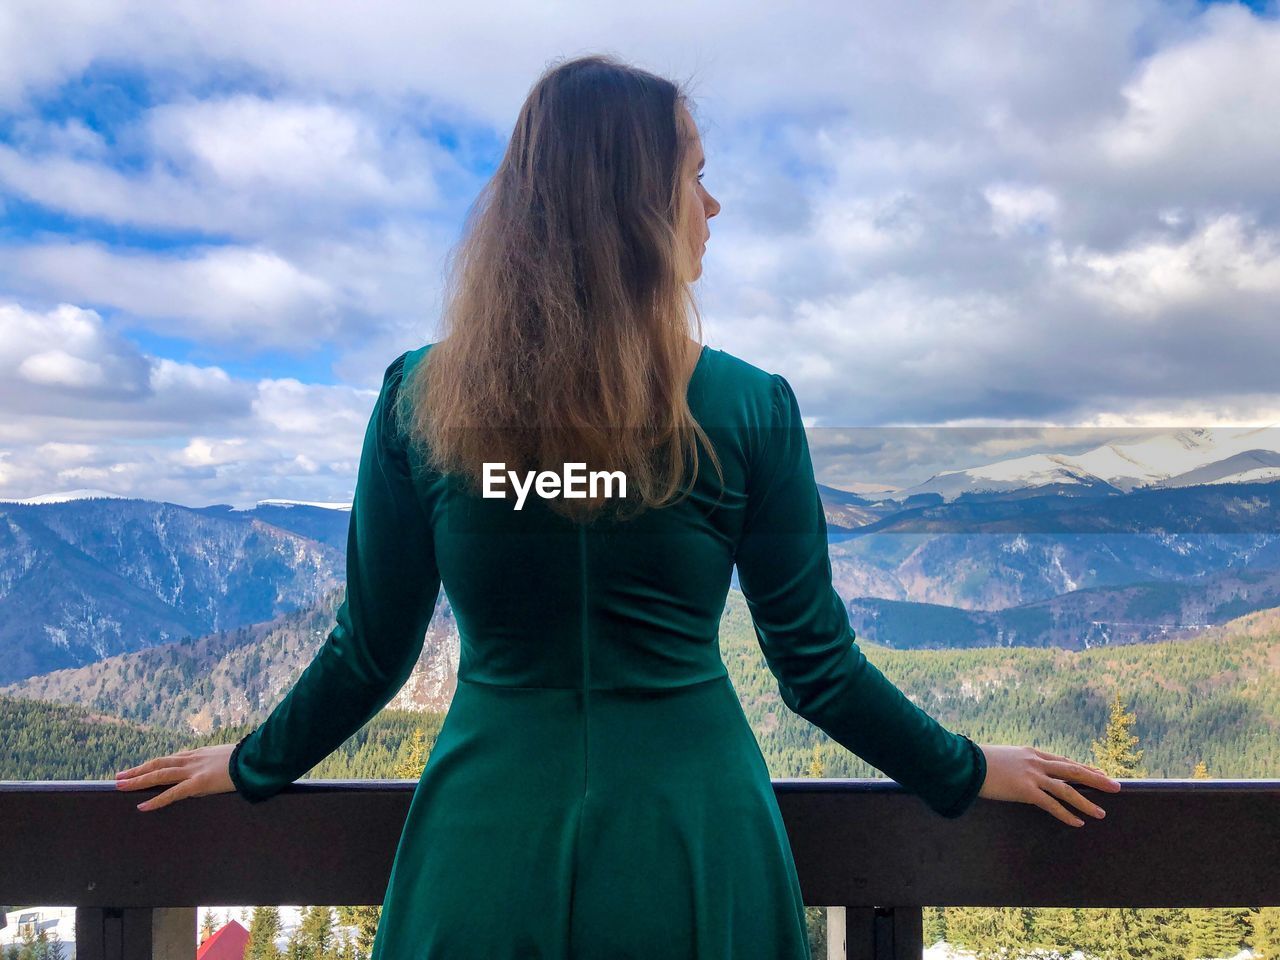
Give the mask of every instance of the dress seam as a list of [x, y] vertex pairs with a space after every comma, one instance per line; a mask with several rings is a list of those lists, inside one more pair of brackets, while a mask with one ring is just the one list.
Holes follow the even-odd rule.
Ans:
[[577, 858], [581, 850], [581, 841], [585, 811], [586, 796], [589, 789], [589, 722], [590, 672], [589, 667], [587, 565], [585, 527], [579, 525], [578, 529], [580, 605], [580, 644], [582, 663], [582, 682], [583, 768], [582, 791], [579, 801], [579, 807], [572, 860], [568, 915], [568, 933], [570, 954], [574, 952], [572, 943], [573, 913], [577, 881]]
[[588, 566], [586, 554], [586, 529], [579, 524], [580, 592], [580, 629], [582, 661], [583, 721], [583, 740], [584, 792], [585, 793], [589, 768], [589, 711], [590, 671], [588, 625], [589, 621], [588, 598]]

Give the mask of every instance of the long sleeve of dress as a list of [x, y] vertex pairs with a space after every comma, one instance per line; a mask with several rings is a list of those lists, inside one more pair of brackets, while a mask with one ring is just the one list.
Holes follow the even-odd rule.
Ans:
[[376, 715], [403, 685], [418, 659], [441, 586], [429, 520], [414, 492], [407, 455], [394, 418], [394, 403], [403, 375], [406, 353], [389, 365], [366, 431], [350, 517], [347, 547], [346, 596], [336, 613], [336, 623], [317, 654], [267, 719], [238, 743], [229, 759], [229, 774], [238, 792], [251, 802], [265, 801], [314, 767]]
[[975, 800], [987, 773], [983, 750], [967, 736], [950, 731], [913, 703], [866, 658], [858, 646], [844, 603], [833, 586], [825, 518], [798, 403], [788, 381], [774, 373], [773, 420], [752, 437], [751, 465], [744, 528], [736, 555], [740, 584], [754, 622], [756, 635], [785, 705], [923, 800], [932, 810], [947, 818], [959, 817]]

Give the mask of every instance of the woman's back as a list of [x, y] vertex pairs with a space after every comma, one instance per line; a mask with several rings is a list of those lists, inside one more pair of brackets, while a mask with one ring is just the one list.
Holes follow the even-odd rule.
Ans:
[[[430, 516], [436, 563], [462, 637], [459, 678], [489, 683], [570, 688], [666, 688], [726, 675], [717, 647], [717, 631], [731, 576], [744, 516], [749, 451], [743, 424], [764, 422], [771, 411], [773, 380], [769, 375], [725, 353], [704, 346], [687, 389], [691, 409], [713, 441], [725, 479], [724, 491], [704, 451], [700, 451], [699, 475], [691, 495], [680, 503], [620, 522], [603, 518], [583, 527], [555, 513], [532, 489], [518, 511], [512, 499], [481, 499], [459, 491], [456, 484], [435, 475], [417, 485]], [[407, 362], [420, 362], [422, 350]]]
[[252, 801], [265, 800], [339, 746], [394, 695], [415, 665], [441, 586], [454, 609], [462, 644], [457, 691], [414, 796], [398, 849], [371, 960], [408, 958], [627, 957], [806, 958], [808, 951], [801, 891], [767, 768], [720, 657], [717, 630], [735, 562], [763, 651], [786, 704], [948, 816], [959, 816], [975, 798], [984, 772], [981, 750], [916, 708], [861, 655], [831, 580], [825, 524], [798, 406], [787, 381], [721, 351], [704, 347], [687, 388], [690, 407], [716, 449], [724, 483], [703, 454], [693, 493], [681, 502], [626, 520], [574, 525], [531, 494], [518, 512], [511, 499], [483, 499], [426, 470], [390, 414], [407, 367], [430, 359], [426, 347], [401, 356], [389, 366], [366, 436], [348, 542], [348, 593], [327, 643], [272, 715], [239, 745], [230, 765], [239, 790]]

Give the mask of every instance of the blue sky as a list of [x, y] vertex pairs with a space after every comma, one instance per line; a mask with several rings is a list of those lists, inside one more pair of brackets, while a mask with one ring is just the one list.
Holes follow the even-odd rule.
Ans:
[[[1026, 449], [1078, 449], [1104, 430], [1280, 422], [1273, 367], [1280, 274], [1280, 24], [1275, 3], [1087, 2], [1063, 4], [807, 3], [780, 19], [770, 6], [670, 4], [638, 23], [626, 4], [582, 4], [549, 18], [539, 4], [433, 10], [405, 2], [359, 6], [100, 2], [52, 20], [34, 3], [8, 4], [0, 29], [0, 499], [84, 487], [190, 503], [349, 499], [362, 432], [383, 369], [399, 353], [435, 338], [442, 268], [467, 208], [496, 164], [527, 88], [551, 58], [604, 50], [693, 85], [708, 163], [705, 184], [721, 202], [698, 286], [708, 343], [789, 378], [812, 425], [822, 480], [852, 489], [893, 485]], [[857, 429], [900, 424], [937, 428], [889, 446], [860, 444]], [[1017, 440], [974, 449], [964, 427], [1018, 427]]]

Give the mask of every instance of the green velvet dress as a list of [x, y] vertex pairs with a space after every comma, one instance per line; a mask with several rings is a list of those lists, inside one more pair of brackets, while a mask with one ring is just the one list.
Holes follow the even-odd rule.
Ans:
[[418, 660], [442, 584], [456, 617], [461, 646], [456, 695], [412, 798], [386, 891], [371, 960], [528, 960], [532, 958], [808, 960], [802, 893], [768, 770], [720, 655], [717, 630], [735, 564], [760, 645], [786, 705], [903, 786], [943, 817], [959, 817], [976, 798], [986, 772], [981, 748], [919, 709], [862, 654], [831, 578], [825, 522], [798, 404], [788, 381], [722, 351], [704, 346], [688, 386], [688, 403], [716, 448], [725, 476], [724, 490], [704, 448], [692, 495], [682, 502], [626, 521], [602, 519], [581, 527], [553, 513], [533, 489], [519, 512], [513, 501], [468, 495], [452, 478], [429, 472], [394, 420], [393, 403], [408, 365], [424, 361], [431, 344], [398, 357], [389, 366], [366, 433], [350, 522], [346, 596], [327, 641], [269, 717], [237, 745], [229, 770], [237, 789], [249, 802], [263, 802], [311, 769], [369, 721], [400, 689]]

